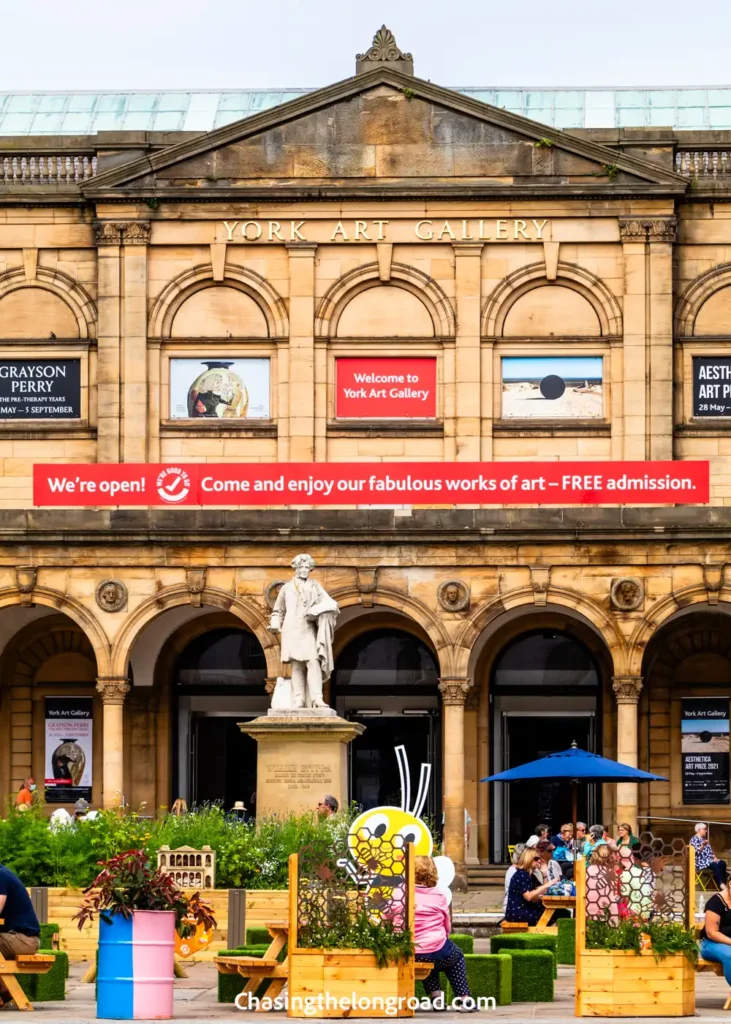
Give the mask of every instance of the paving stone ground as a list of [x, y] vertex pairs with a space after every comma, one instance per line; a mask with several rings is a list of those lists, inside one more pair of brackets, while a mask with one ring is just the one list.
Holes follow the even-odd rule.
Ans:
[[[175, 981], [175, 1024], [193, 1024], [207, 1019], [218, 1022], [255, 1020], [261, 1024], [268, 1020], [285, 1020], [285, 1013], [254, 1014], [237, 1010], [231, 1004], [221, 1005], [216, 1002], [216, 971], [212, 963], [195, 963], [187, 966], [188, 978]], [[561, 966], [556, 985], [556, 997], [553, 1003], [522, 1003], [470, 1015], [466, 1019], [480, 1021], [529, 1021], [533, 1024], [552, 1024], [573, 1019], [574, 969]], [[84, 1024], [95, 1021], [95, 986], [81, 981], [88, 964], [72, 964], [67, 987], [66, 1002], [36, 1004], [35, 1011], [41, 1019], [36, 1024]], [[696, 1018], [701, 1018], [705, 1024], [731, 1024], [731, 1014], [722, 1011], [728, 990], [724, 980], [713, 975], [703, 974], [697, 976]], [[440, 1014], [418, 1012], [414, 1019], [446, 1022], [464, 1019], [465, 1015], [448, 1012]], [[677, 1022], [680, 1018], [631, 1018], [635, 1024], [658, 1024]], [[489, 940], [476, 940], [475, 952], [489, 952]], [[0, 1009], [1, 1015], [15, 1015], [14, 1007]], [[618, 1018], [593, 1018], [595, 1022], [615, 1020]]]

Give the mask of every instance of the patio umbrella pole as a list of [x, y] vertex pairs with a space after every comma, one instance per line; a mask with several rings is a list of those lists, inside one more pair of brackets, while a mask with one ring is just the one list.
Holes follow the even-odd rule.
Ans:
[[578, 858], [578, 841], [577, 832], [578, 810], [578, 779], [571, 779], [572, 799], [572, 810], [573, 830], [574, 852], [574, 875], [576, 862]]

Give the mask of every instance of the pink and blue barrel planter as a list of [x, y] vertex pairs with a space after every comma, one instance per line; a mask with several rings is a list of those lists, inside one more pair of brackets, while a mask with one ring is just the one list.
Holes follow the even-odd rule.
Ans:
[[175, 915], [170, 911], [135, 911], [129, 919], [120, 914], [100, 917], [97, 989], [97, 1017], [105, 1019], [170, 1019], [173, 1015], [173, 988]]

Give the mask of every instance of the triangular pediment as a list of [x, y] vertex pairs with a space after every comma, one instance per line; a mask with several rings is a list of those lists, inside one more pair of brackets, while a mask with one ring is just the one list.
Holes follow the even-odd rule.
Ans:
[[549, 191], [685, 191], [687, 180], [660, 165], [620, 153], [567, 132], [560, 131], [387, 68], [379, 68], [235, 123], [101, 173], [84, 187], [91, 196], [112, 192], [216, 197], [235, 189], [243, 192], [264, 190], [269, 194], [346, 189], [404, 194], [427, 183], [441, 192], [472, 187], [481, 195], [487, 187], [502, 191], [507, 187]]

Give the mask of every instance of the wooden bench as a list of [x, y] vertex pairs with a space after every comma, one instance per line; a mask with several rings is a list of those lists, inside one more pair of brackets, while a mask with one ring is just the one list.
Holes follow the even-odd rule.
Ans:
[[524, 922], [510, 922], [503, 920], [500, 925], [501, 931], [506, 932], [526, 932], [530, 930], [529, 925]]
[[433, 963], [421, 961], [415, 961], [414, 969], [415, 973], [415, 980], [422, 981], [430, 974], [434, 967]]
[[[242, 991], [241, 995], [254, 995], [263, 980], [272, 979], [265, 995], [272, 1000], [279, 996], [287, 982], [289, 973], [288, 956], [281, 962], [278, 957], [287, 944], [289, 924], [284, 921], [266, 922], [272, 940], [263, 957], [241, 956], [217, 956], [214, 961], [218, 972], [224, 974], [239, 974], [248, 979]], [[255, 1012], [261, 1012], [264, 1004], [260, 1004]]]
[[[719, 976], [723, 976], [723, 967], [721, 963], [699, 959], [696, 965], [695, 969], [697, 973], [713, 973]], [[724, 1010], [731, 1010], [731, 994], [730, 992], [723, 1007]]]
[[45, 974], [53, 968], [55, 961], [55, 956], [44, 954], [19, 955], [14, 959], [5, 959], [0, 953], [0, 978], [8, 990], [12, 999], [19, 1010], [32, 1011], [33, 1007], [23, 991], [16, 976], [20, 974]]

